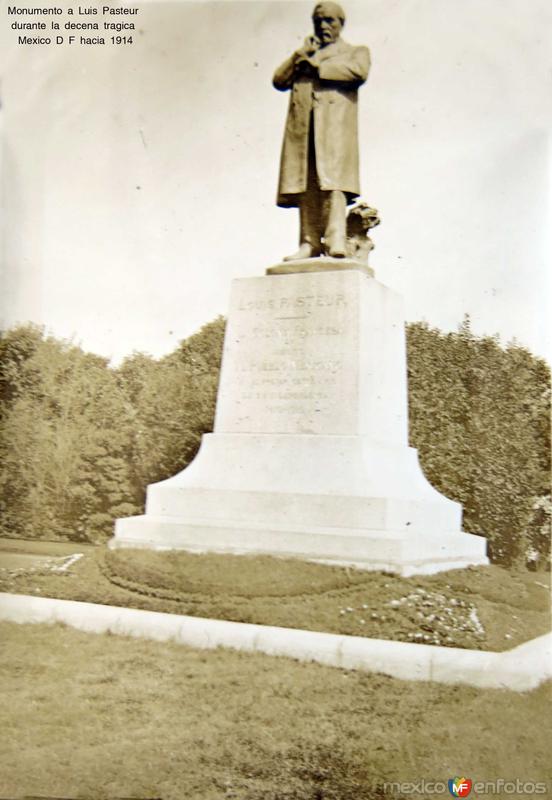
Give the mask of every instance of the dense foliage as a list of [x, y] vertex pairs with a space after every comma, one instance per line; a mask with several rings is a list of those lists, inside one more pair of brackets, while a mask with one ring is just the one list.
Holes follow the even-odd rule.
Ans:
[[109, 368], [107, 360], [84, 352], [78, 347], [45, 335], [41, 329], [31, 326], [17, 327], [0, 339], [0, 383], [1, 401], [0, 424], [0, 510], [2, 535], [29, 538], [55, 538], [100, 541], [110, 537], [114, 518], [141, 513], [147, 484], [167, 477], [182, 469], [195, 455], [201, 434], [212, 427], [225, 321], [218, 319], [181, 344], [173, 354], [157, 361], [145, 354], [133, 354], [116, 369]]
[[[24, 325], [8, 331], [0, 340], [0, 492], [1, 534], [8, 536], [102, 541], [110, 536], [114, 518], [141, 512], [146, 485], [177, 473], [194, 457], [202, 433], [212, 429], [225, 320], [219, 318], [185, 341], [170, 355], [158, 360], [137, 352], [115, 369], [105, 359], [47, 335], [39, 328]], [[515, 344], [503, 349], [495, 338], [473, 336], [467, 320], [457, 333], [445, 334], [419, 323], [408, 326], [408, 350], [411, 442], [419, 451], [425, 474], [440, 491], [464, 505], [464, 529], [487, 536], [493, 561], [508, 564], [532, 560], [548, 561], [550, 542], [550, 372], [545, 362]]]
[[550, 371], [546, 363], [515, 343], [503, 349], [494, 337], [474, 337], [467, 317], [457, 333], [444, 334], [419, 323], [408, 326], [409, 403], [411, 444], [418, 448], [423, 469], [432, 484], [449, 497], [462, 503], [464, 511], [464, 529], [488, 537], [491, 560], [506, 564], [529, 561], [548, 562], [550, 546]]

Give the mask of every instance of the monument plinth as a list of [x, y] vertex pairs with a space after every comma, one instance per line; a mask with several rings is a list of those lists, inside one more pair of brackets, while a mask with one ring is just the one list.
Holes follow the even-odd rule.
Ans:
[[340, 258], [339, 270], [331, 267], [331, 259], [309, 259], [307, 263], [284, 264], [286, 275], [272, 267], [270, 276], [234, 280], [224, 348], [214, 432], [205, 436], [195, 460], [175, 477], [148, 487], [145, 515], [118, 520], [111, 547], [139, 547], [239, 554], [260, 553], [389, 571], [407, 575], [487, 563], [484, 538], [461, 532], [461, 506], [441, 495], [428, 483], [419, 466], [416, 451], [408, 446], [408, 424], [404, 319], [401, 298], [372, 277], [360, 263]]
[[487, 563], [485, 539], [461, 532], [461, 506], [438, 493], [423, 476], [415, 450], [409, 449], [404, 318], [400, 296], [378, 282], [367, 262], [373, 244], [367, 233], [381, 222], [377, 210], [361, 200], [346, 211], [359, 196], [357, 92], [368, 77], [371, 56], [367, 47], [350, 45], [340, 37], [346, 16], [340, 4], [322, 1], [316, 4], [312, 15], [313, 33], [275, 70], [273, 87], [290, 95], [280, 165], [277, 205], [299, 209], [299, 250], [266, 271], [268, 276], [234, 281], [225, 341], [213, 435], [205, 435], [195, 461], [173, 478], [147, 487], [146, 515], [118, 520], [111, 546], [287, 556], [409, 575]]

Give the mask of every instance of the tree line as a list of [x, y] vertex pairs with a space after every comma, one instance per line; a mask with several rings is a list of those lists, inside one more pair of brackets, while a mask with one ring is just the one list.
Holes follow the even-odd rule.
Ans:
[[[183, 342], [171, 354], [157, 360], [143, 353], [134, 353], [113, 369], [104, 357], [87, 353], [73, 343], [54, 338], [35, 325], [18, 326], [2, 334], [0, 344], [0, 536], [104, 542], [112, 535], [114, 518], [142, 513], [146, 486], [177, 473], [194, 458], [202, 434], [212, 430], [225, 321], [220, 317]], [[529, 562], [550, 563], [550, 371], [546, 363], [515, 343], [503, 349], [496, 337], [475, 337], [466, 318], [458, 332], [445, 334], [421, 322], [407, 325], [410, 432], [411, 445], [419, 450], [422, 467], [433, 486], [464, 506], [464, 529], [487, 537], [492, 561], [508, 565]]]

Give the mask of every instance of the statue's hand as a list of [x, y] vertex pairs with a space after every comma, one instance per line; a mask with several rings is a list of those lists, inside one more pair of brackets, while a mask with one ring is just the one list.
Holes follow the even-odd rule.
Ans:
[[296, 51], [294, 55], [294, 62], [296, 70], [301, 74], [309, 76], [313, 76], [317, 73], [318, 65], [315, 60], [320, 43], [316, 37], [310, 36], [305, 39], [303, 46]]
[[301, 59], [306, 58], [308, 61], [308, 58], [316, 53], [320, 46], [320, 41], [317, 37], [313, 36], [308, 36], [304, 41], [303, 45], [295, 52], [296, 59]]
[[318, 65], [313, 62], [312, 59], [306, 56], [302, 56], [297, 60], [295, 62], [295, 71], [299, 74], [308, 77], [315, 77], [318, 71]]

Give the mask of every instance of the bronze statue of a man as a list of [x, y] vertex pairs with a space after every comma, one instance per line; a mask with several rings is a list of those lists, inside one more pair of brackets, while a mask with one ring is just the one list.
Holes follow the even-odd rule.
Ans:
[[313, 13], [314, 36], [307, 37], [303, 45], [290, 56], [275, 72], [272, 84], [280, 91], [291, 90], [290, 100], [282, 149], [277, 204], [282, 207], [300, 207], [300, 246], [298, 251], [284, 260], [293, 260], [314, 257], [324, 254], [334, 257], [344, 257], [346, 253], [346, 207], [360, 194], [358, 151], [357, 90], [367, 80], [370, 64], [369, 48], [350, 45], [339, 37], [346, 18], [341, 6], [333, 2], [317, 3]]

